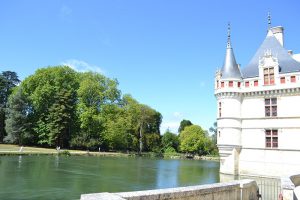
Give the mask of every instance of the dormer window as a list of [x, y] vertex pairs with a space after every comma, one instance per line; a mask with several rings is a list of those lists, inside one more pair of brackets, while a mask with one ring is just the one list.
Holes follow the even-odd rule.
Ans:
[[295, 76], [291, 76], [291, 82], [294, 83], [296, 82], [296, 77]]
[[264, 68], [263, 72], [264, 76], [264, 85], [273, 85], [274, 83], [274, 67], [267, 67], [269, 68]]

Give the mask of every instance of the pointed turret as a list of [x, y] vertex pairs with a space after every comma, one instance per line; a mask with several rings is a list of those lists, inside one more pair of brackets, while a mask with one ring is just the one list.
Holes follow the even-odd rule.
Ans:
[[223, 66], [221, 70], [221, 79], [242, 79], [242, 76], [238, 65], [236, 62], [233, 50], [231, 46], [230, 31], [230, 24], [228, 24], [228, 35], [226, 52], [225, 59]]

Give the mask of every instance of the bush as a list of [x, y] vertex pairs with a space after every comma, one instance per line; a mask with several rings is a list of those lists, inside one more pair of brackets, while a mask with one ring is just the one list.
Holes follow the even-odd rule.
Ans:
[[71, 153], [67, 150], [62, 150], [64, 151], [60, 151], [59, 150], [58, 155], [71, 156]]

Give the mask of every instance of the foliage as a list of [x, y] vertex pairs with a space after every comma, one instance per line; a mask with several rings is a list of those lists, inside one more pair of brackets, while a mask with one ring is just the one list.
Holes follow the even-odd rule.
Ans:
[[216, 155], [218, 154], [217, 141], [217, 122], [214, 122], [212, 127], [209, 128], [209, 132], [211, 132], [212, 133], [211, 138], [212, 141], [211, 154]]
[[185, 153], [189, 153], [194, 154], [198, 153], [200, 155], [205, 155], [209, 153], [210, 152], [211, 142], [210, 138], [205, 133], [205, 132], [200, 126], [196, 125], [193, 125], [186, 127], [181, 133], [179, 137], [180, 143], [180, 150]]
[[179, 139], [177, 135], [173, 133], [172, 133], [168, 130], [167, 130], [162, 137], [162, 146], [165, 152], [167, 151], [165, 150], [171, 147], [176, 151], [178, 152], [179, 148]]
[[171, 146], [170, 146], [166, 148], [164, 152], [167, 154], [173, 154], [178, 152]]
[[191, 121], [189, 120], [187, 120], [183, 119], [180, 123], [180, 125], [178, 129], [178, 133], [181, 133], [185, 128], [185, 127], [193, 125]]
[[29, 142], [32, 138], [30, 132], [29, 134], [29, 130], [28, 115], [28, 107], [26, 98], [22, 92], [22, 90], [19, 86], [19, 88], [16, 88], [15, 92], [9, 97], [8, 104], [7, 115], [6, 113], [7, 118], [5, 122], [6, 126], [6, 131], [8, 135], [4, 138], [4, 141], [21, 145], [23, 145], [23, 143], [29, 143]]
[[[89, 72], [79, 73], [66, 66], [56, 66], [38, 69], [35, 73], [24, 80], [10, 97], [7, 110], [7, 125], [6, 127], [8, 134], [6, 141], [12, 143], [46, 146], [58, 146], [62, 148], [70, 146], [74, 148], [94, 150], [100, 148], [103, 150], [114, 151], [118, 150], [153, 151], [161, 153], [161, 138], [159, 130], [162, 118], [160, 113], [146, 105], [141, 104], [129, 95], [121, 96], [121, 92], [118, 88], [118, 80], [108, 78], [98, 73]], [[0, 83], [6, 83], [4, 78], [0, 76]], [[5, 84], [1, 84], [1, 88], [4, 88]]]
[[6, 109], [8, 101], [9, 95], [11, 94], [14, 87], [19, 84], [20, 81], [16, 73], [11, 71], [3, 71], [0, 75], [0, 142], [2, 142], [4, 137], [6, 134], [5, 129]]
[[37, 70], [35, 74], [25, 79], [21, 84], [23, 90], [26, 97], [27, 97], [32, 110], [31, 111], [33, 116], [32, 120], [33, 127], [31, 127], [38, 137], [38, 144], [49, 146], [59, 146], [64, 147], [69, 145], [69, 140], [71, 136], [71, 133], [76, 131], [74, 124], [76, 117], [74, 109], [76, 107], [77, 97], [76, 92], [79, 86], [76, 72], [70, 68], [65, 66], [57, 66], [55, 67], [50, 67]]

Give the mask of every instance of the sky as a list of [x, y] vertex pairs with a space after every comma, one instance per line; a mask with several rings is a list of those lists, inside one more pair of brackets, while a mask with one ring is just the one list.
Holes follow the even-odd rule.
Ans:
[[300, 13], [300, 1], [296, 0], [274, 1], [249, 0], [237, 1], [229, 0], [223, 1], [215, 0], [65, 0], [1, 0], [0, 5], [0, 72], [9, 70], [17, 72], [21, 80], [33, 74], [38, 68], [59, 65], [68, 65], [78, 71], [95, 71], [101, 73], [110, 78], [116, 78], [119, 82], [119, 87], [124, 95], [129, 93], [142, 104], [147, 104], [162, 114], [163, 120], [161, 127], [162, 134], [168, 128], [173, 132], [177, 132], [181, 119], [187, 119], [207, 130], [216, 120], [216, 101], [214, 95], [214, 79], [215, 71], [223, 66], [227, 37], [227, 23], [231, 23], [231, 37], [232, 45], [237, 61], [242, 67], [246, 66], [266, 36], [268, 24], [267, 15], [271, 12], [272, 26], [283, 26], [285, 30], [285, 49], [291, 49], [296, 53], [300, 53], [300, 29], [299, 25]]

